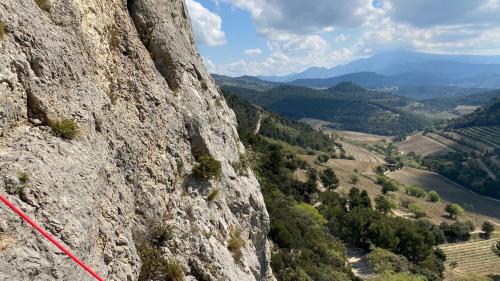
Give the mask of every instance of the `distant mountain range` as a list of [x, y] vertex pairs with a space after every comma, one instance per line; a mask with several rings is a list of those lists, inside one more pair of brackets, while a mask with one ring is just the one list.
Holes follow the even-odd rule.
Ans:
[[461, 77], [470, 77], [500, 74], [500, 56], [459, 55], [451, 55], [423, 53], [404, 50], [396, 50], [398, 51], [385, 52], [366, 58], [358, 59], [344, 65], [340, 65], [330, 68], [316, 67], [312, 67], [300, 73], [294, 73], [283, 76], [259, 76], [260, 79], [275, 82], [289, 82], [300, 79], [323, 79], [352, 73], [363, 72], [373, 72], [384, 75], [391, 75], [407, 73], [439, 73], [446, 76], [453, 75]]
[[[451, 69], [447, 72], [407, 72], [390, 75], [385, 75], [372, 72], [359, 72], [322, 79], [298, 79], [287, 83], [292, 85], [316, 88], [326, 88], [331, 87], [339, 83], [348, 81], [356, 83], [364, 87], [372, 88], [405, 87], [424, 86], [428, 87], [437, 86], [450, 86], [466, 88], [487, 88], [491, 89], [500, 87], [500, 64], [496, 65], [484, 65], [483, 74], [478, 74], [479, 70], [475, 71], [475, 76], [467, 76], [463, 73], [467, 71], [456, 71], [463, 65], [461, 64], [456, 67], [455, 74]], [[437, 70], [441, 65], [441, 69], [445, 68], [443, 63], [433, 62], [434, 66], [429, 66], [429, 69]], [[469, 65], [471, 70], [470, 73], [474, 72], [472, 65]], [[493, 72], [498, 71], [498, 75]], [[495, 66], [499, 70], [495, 70]], [[487, 71], [486, 69], [492, 69]]]
[[[212, 74], [213, 77], [220, 86], [238, 87], [258, 91], [266, 91], [279, 86], [286, 85], [291, 85], [300, 87], [317, 88], [329, 88], [343, 82], [353, 82], [366, 88], [376, 89], [383, 92], [389, 92], [401, 96], [409, 97], [417, 100], [434, 99], [451, 98], [465, 96], [490, 91], [490, 90], [482, 88], [468, 88], [453, 86], [440, 86], [438, 82], [436, 86], [425, 86], [432, 83], [411, 83], [409, 78], [404, 75], [387, 76], [378, 74], [371, 72], [364, 72], [362, 73], [354, 73], [328, 79], [309, 79], [297, 80], [289, 83], [285, 83], [265, 81], [258, 78], [249, 76], [234, 77]], [[420, 76], [420, 82], [426, 80]], [[433, 77], [429, 77], [428, 81], [432, 81]], [[419, 84], [415, 86], [409, 86], [414, 84]], [[394, 86], [385, 86], [391, 84]]]
[[216, 74], [212, 74], [213, 79], [217, 82], [218, 85], [240, 87], [244, 88], [258, 91], [262, 91], [269, 90], [282, 84], [283, 83], [278, 83], [266, 81], [258, 78], [250, 76], [232, 77], [221, 75]]

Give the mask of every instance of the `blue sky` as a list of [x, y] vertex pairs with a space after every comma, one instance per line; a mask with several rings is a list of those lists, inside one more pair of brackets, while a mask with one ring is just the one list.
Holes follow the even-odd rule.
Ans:
[[472, 54], [500, 54], [500, 0], [301, 0], [186, 0], [199, 49], [210, 72], [235, 76], [244, 75], [278, 75], [300, 71], [313, 66], [329, 67], [379, 52], [394, 49], [408, 49], [426, 52]]

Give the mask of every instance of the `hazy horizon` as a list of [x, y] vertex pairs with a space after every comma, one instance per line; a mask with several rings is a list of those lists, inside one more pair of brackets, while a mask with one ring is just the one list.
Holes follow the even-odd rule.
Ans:
[[186, 0], [196, 39], [205, 64], [210, 72], [232, 76], [251, 75], [256, 76], [283, 75], [302, 71], [311, 67], [331, 67], [386, 51], [402, 49], [429, 53], [448, 54], [496, 55], [500, 53], [500, 0], [451, 1], [411, 0], [316, 0], [312, 1], [286, 0], [265, 1], [261, 0]]

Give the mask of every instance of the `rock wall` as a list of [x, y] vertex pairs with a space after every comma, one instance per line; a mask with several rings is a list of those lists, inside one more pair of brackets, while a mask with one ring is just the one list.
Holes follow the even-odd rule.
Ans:
[[[138, 253], [139, 239], [148, 232], [152, 222], [163, 222], [173, 230], [173, 237], [160, 246], [165, 256], [180, 260], [186, 272], [186, 280], [267, 280], [273, 278], [269, 268], [269, 247], [266, 239], [269, 221], [258, 182], [250, 169], [239, 169], [244, 149], [237, 135], [235, 117], [203, 66], [194, 41], [184, 0], [0, 0], [0, 21], [4, 23], [5, 35], [0, 40], [0, 193], [11, 200], [107, 280], [138, 280], [142, 262]], [[0, 280], [92, 280], [92, 278], [2, 204], [0, 210]], [[199, 181], [190, 174], [198, 156], [209, 154], [222, 163], [221, 180]], [[50, 125], [65, 118], [77, 122], [79, 133], [75, 139], [65, 140], [54, 135]], [[227, 247], [232, 229], [240, 229], [246, 243], [239, 261]], [[215, 189], [220, 189], [220, 194], [213, 200], [207, 200], [207, 195]]]

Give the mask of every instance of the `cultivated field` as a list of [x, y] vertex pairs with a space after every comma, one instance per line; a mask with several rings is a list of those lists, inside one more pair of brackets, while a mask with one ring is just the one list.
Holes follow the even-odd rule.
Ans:
[[459, 105], [453, 110], [455, 111], [461, 115], [471, 114], [472, 113], [480, 107], [481, 106], [475, 106], [463, 105]]
[[476, 141], [483, 143], [494, 148], [500, 148], [500, 127], [496, 126], [485, 126], [481, 127], [469, 127], [457, 130], [458, 133]]
[[445, 253], [447, 257], [445, 274], [446, 280], [452, 280], [461, 275], [468, 273], [475, 273], [481, 275], [496, 274], [500, 274], [500, 258], [491, 251], [492, 245], [499, 239], [493, 239], [489, 240], [485, 240], [481, 241], [455, 244], [451, 244], [440, 246], [440, 247]]
[[475, 151], [475, 149], [469, 147], [461, 144], [455, 141], [444, 136], [440, 135], [436, 133], [430, 133], [426, 135], [426, 136], [437, 142], [438, 142], [444, 145], [450, 149], [456, 151], [460, 151], [466, 153], [470, 153]]
[[303, 118], [299, 120], [299, 121], [307, 124], [315, 129], [320, 129], [323, 127], [331, 126], [335, 126], [335, 123], [334, 123], [327, 121], [317, 119], [309, 118]]
[[398, 144], [398, 150], [403, 153], [406, 154], [412, 151], [418, 155], [425, 156], [433, 154], [442, 154], [452, 152], [454, 151], [443, 144], [442, 144], [426, 136], [421, 135], [417, 135], [408, 138], [408, 139]]
[[356, 160], [363, 162], [378, 163], [384, 163], [384, 159], [380, 156], [366, 149], [356, 145], [346, 142], [339, 142], [342, 144], [343, 148], [346, 152], [346, 154], [352, 156]]
[[428, 191], [434, 190], [438, 192], [443, 200], [450, 202], [455, 202], [459, 203], [463, 206], [468, 206], [468, 208], [472, 208], [473, 213], [486, 216], [493, 217], [500, 221], [500, 201], [481, 196], [470, 191], [458, 185], [435, 173], [417, 169], [405, 167], [404, 169], [394, 172], [388, 174], [388, 176], [406, 185], [417, 184], [423, 186]]
[[448, 131], [447, 132], [443, 132], [441, 135], [450, 139], [456, 142], [458, 142], [470, 147], [476, 150], [481, 151], [488, 151], [492, 149], [491, 146], [479, 141], [475, 140], [463, 135], [456, 132]]
[[[399, 179], [402, 184], [419, 184], [424, 185], [426, 190], [435, 190], [441, 195], [442, 199], [451, 202], [468, 202], [481, 205], [472, 211], [467, 211], [461, 219], [473, 222], [479, 229], [483, 222], [487, 220], [494, 221], [500, 229], [500, 204], [487, 198], [477, 195], [453, 185], [438, 175], [425, 171], [421, 174], [415, 169], [409, 169], [415, 173], [407, 173], [405, 167], [404, 172], [400, 171], [389, 174], [390, 178]], [[381, 193], [381, 187], [375, 183], [375, 176], [374, 169], [378, 164], [354, 160], [336, 159], [330, 159], [327, 163], [319, 164], [315, 163], [315, 156], [309, 155], [300, 155], [300, 158], [304, 159], [313, 167], [319, 170], [329, 167], [335, 170], [335, 172], [340, 181], [339, 192], [347, 194], [351, 187], [355, 186], [361, 190], [366, 190], [372, 200]], [[446, 217], [444, 209], [447, 202], [432, 203], [424, 198], [415, 198], [404, 193], [404, 189], [393, 193], [398, 201], [408, 200], [414, 202], [423, 207], [427, 215], [434, 223], [439, 224], [442, 222], [452, 223], [453, 221]], [[392, 212], [398, 216], [407, 216], [411, 215], [406, 209], [399, 209]], [[355, 184], [352, 183], [350, 178], [356, 169], [359, 175], [359, 182]], [[456, 200], [462, 196], [462, 201]], [[449, 195], [456, 193], [455, 197]]]
[[469, 127], [460, 129], [453, 131], [448, 131], [437, 133], [428, 133], [425, 135], [415, 135], [410, 137], [406, 140], [398, 144], [398, 150], [405, 154], [413, 151], [419, 155], [424, 156], [435, 154], [454, 152], [473, 153], [481, 154], [492, 151], [497, 148], [500, 148], [500, 127], [494, 126], [485, 126], [481, 127]]
[[332, 133], [349, 140], [361, 143], [370, 144], [368, 145], [374, 144], [380, 141], [384, 141], [388, 143], [392, 141], [393, 137], [377, 135], [365, 133], [350, 131], [341, 131], [329, 130], [325, 130], [326, 133]]

